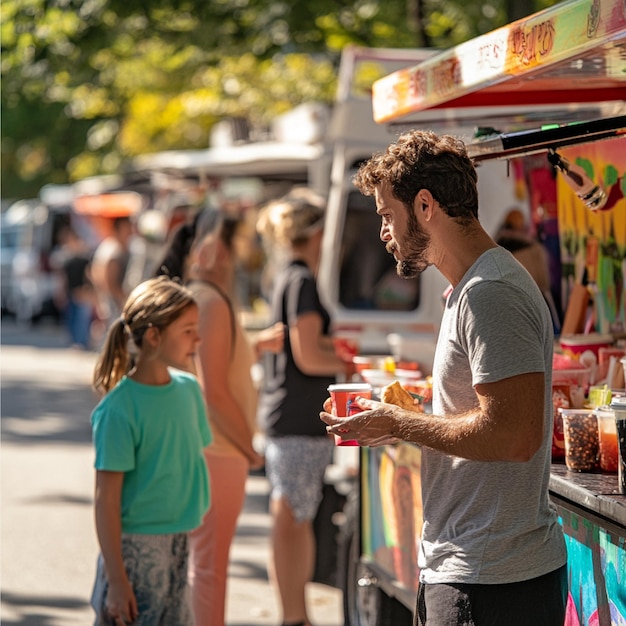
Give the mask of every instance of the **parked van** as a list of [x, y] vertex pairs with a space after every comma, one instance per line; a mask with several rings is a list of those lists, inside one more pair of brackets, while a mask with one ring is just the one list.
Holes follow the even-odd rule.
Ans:
[[13, 300], [14, 292], [13, 265], [15, 257], [20, 249], [22, 241], [25, 235], [26, 226], [21, 215], [14, 211], [10, 213], [7, 211], [0, 214], [0, 273], [1, 305], [2, 315], [14, 313], [15, 305]]
[[50, 264], [52, 251], [58, 242], [58, 236], [63, 225], [69, 224], [68, 209], [63, 211], [51, 210], [38, 199], [18, 200], [7, 209], [4, 221], [12, 224], [16, 235], [14, 252], [12, 256], [10, 269], [6, 269], [7, 284], [3, 285], [7, 292], [7, 308], [20, 321], [35, 322], [44, 316], [60, 317], [54, 302], [54, 297], [57, 286], [56, 277]]
[[72, 185], [46, 185], [41, 190], [38, 198], [18, 200], [10, 205], [2, 215], [3, 261], [2, 275], [3, 309], [15, 316], [18, 321], [31, 323], [39, 321], [43, 317], [50, 317], [58, 321], [61, 315], [56, 302], [60, 283], [54, 264], [54, 253], [58, 250], [63, 229], [71, 225], [90, 245], [94, 240], [89, 225], [73, 213], [72, 206], [74, 194]]

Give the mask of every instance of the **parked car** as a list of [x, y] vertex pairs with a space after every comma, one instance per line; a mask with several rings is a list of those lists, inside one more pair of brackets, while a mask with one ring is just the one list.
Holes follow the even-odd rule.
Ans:
[[6, 310], [14, 315], [19, 321], [36, 322], [45, 316], [60, 317], [60, 313], [55, 303], [55, 295], [58, 288], [58, 278], [51, 265], [51, 257], [59, 242], [59, 238], [62, 228], [70, 223], [70, 205], [48, 206], [39, 199], [16, 200], [3, 215], [3, 249], [4, 247], [4, 225], [7, 224], [7, 251], [3, 260], [3, 306], [6, 302]]
[[25, 225], [18, 220], [12, 219], [16, 214], [10, 215], [4, 212], [0, 216], [0, 305], [2, 315], [14, 313], [15, 308], [12, 297], [13, 293], [13, 265], [14, 259], [20, 247], [20, 243], [24, 233]]

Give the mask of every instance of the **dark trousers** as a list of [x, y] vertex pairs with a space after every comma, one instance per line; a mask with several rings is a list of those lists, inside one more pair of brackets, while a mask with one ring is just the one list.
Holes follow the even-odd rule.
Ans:
[[552, 572], [537, 578], [515, 583], [486, 585], [486, 584], [419, 584], [414, 626], [564, 626], [568, 587], [567, 576], [567, 565]]

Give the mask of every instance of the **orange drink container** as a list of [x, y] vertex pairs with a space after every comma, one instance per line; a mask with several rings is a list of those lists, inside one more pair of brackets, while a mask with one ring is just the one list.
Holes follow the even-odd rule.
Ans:
[[594, 410], [598, 424], [599, 446], [599, 464], [601, 469], [606, 472], [614, 473], [618, 473], [618, 446], [616, 422], [614, 411], [606, 407]]

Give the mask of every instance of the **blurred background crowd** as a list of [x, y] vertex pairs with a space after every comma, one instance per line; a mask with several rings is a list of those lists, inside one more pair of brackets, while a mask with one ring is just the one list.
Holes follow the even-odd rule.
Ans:
[[[373, 48], [444, 49], [555, 3], [551, 0], [492, 0], [469, 4], [454, 0], [394, 0], [382, 3], [345, 2], [338, 11], [335, 1], [306, 0], [295, 5], [256, 0], [243, 4], [235, 0], [216, 3], [157, 0], [137, 5], [117, 0], [91, 2], [6, 0], [2, 12], [2, 164], [2, 311], [30, 323], [49, 315], [79, 327], [91, 310], [91, 342], [107, 318], [107, 304], [89, 291], [99, 280], [95, 252], [101, 241], [108, 240], [98, 256], [110, 251], [116, 218], [129, 218], [131, 231], [124, 235], [117, 273], [125, 292], [152, 271], [160, 250], [177, 225], [206, 202], [238, 214], [246, 222], [238, 239], [239, 296], [244, 309], [255, 310], [264, 299], [262, 264], [267, 262], [253, 229], [256, 203], [287, 191], [284, 182], [266, 175], [262, 192], [256, 182], [238, 182], [236, 193], [222, 185], [219, 190], [194, 167], [179, 167], [173, 162], [186, 152], [188, 162], [210, 148], [265, 140], [295, 143], [293, 162], [306, 160], [319, 142], [320, 132], [329, 138], [328, 111], [336, 101], [342, 52], [350, 46]], [[310, 107], [307, 115], [317, 117], [317, 124], [296, 123], [282, 129], [276, 119], [303, 104]], [[173, 178], [164, 168], [140, 165], [141, 156], [160, 154], [178, 173]], [[381, 74], [370, 66], [357, 78], [369, 100], [371, 82]], [[90, 281], [84, 282], [78, 257], [88, 260]], [[290, 170], [291, 183], [309, 182]], [[72, 343], [84, 345], [85, 337], [72, 334]]]
[[238, 219], [239, 224], [236, 238], [239, 298], [247, 311], [262, 306], [261, 284], [262, 250], [254, 226], [247, 218], [252, 208], [245, 202], [221, 201], [216, 194], [206, 194], [195, 188], [191, 193], [173, 193], [167, 200], [162, 196], [157, 203], [148, 195], [134, 191], [115, 191], [78, 198], [72, 185], [50, 185], [43, 188], [39, 199], [12, 202], [2, 214], [2, 312], [22, 322], [36, 324], [45, 317], [67, 326], [69, 343], [78, 349], [97, 348], [110, 321], [119, 314], [121, 305], [132, 288], [158, 271], [158, 264], [171, 237], [181, 224], [191, 221], [204, 206], [220, 208]]

